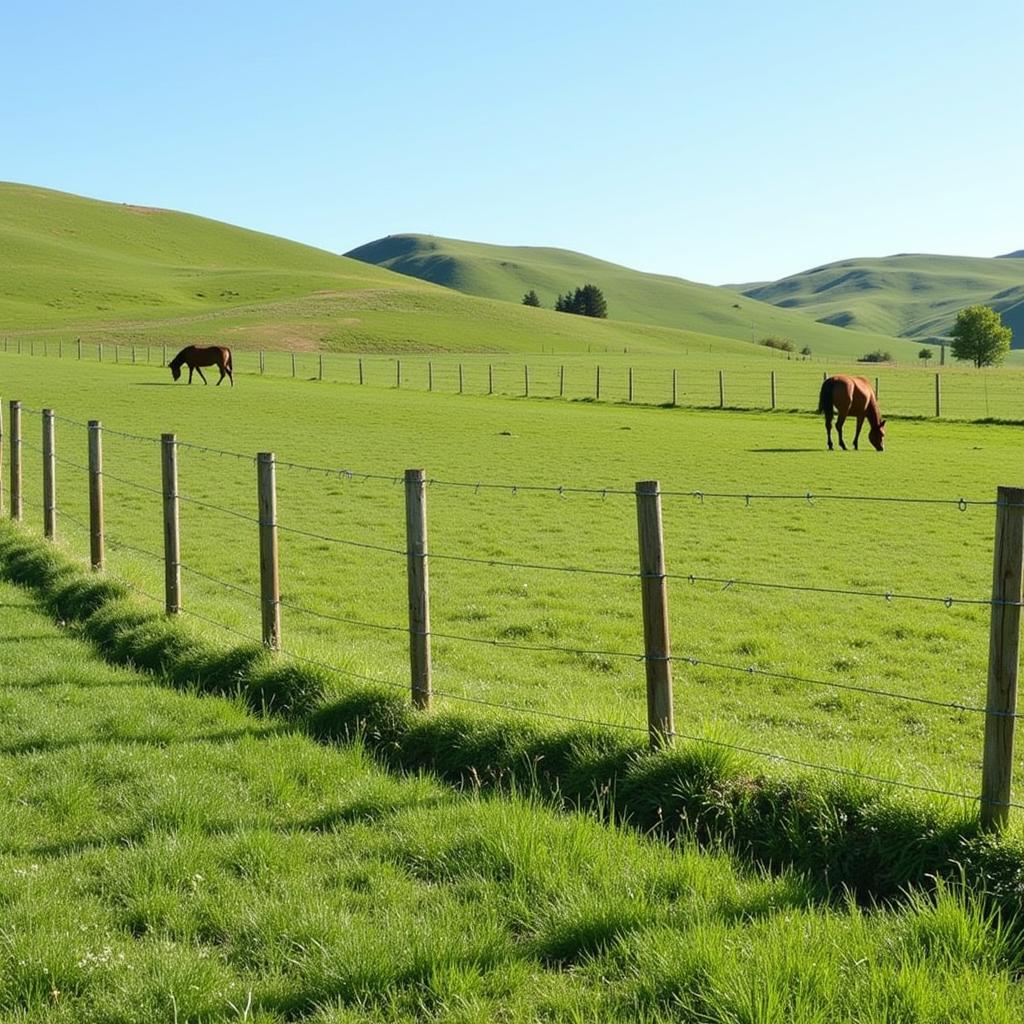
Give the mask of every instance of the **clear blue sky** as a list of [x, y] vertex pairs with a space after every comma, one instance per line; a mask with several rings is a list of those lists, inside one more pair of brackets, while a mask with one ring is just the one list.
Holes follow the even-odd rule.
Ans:
[[185, 210], [341, 252], [386, 234], [413, 231], [498, 243], [563, 246], [637, 268], [717, 283], [773, 278], [839, 258], [910, 251], [989, 255], [1024, 247], [1024, 5], [1021, 0], [805, 2], [466, 3], [378, 2], [117, 3], [11, 2], [4, 5], [0, 70], [0, 177], [99, 198]]

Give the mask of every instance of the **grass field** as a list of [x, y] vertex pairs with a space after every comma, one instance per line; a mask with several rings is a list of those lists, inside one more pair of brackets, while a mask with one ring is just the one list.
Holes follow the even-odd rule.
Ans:
[[799, 877], [745, 872], [725, 856], [662, 844], [580, 815], [555, 813], [529, 800], [457, 793], [428, 778], [387, 776], [358, 744], [326, 748], [228, 700], [163, 690], [151, 677], [104, 665], [88, 646], [54, 625], [13, 586], [1, 584], [0, 618], [8, 651], [0, 667], [4, 735], [0, 750], [0, 889], [5, 915], [0, 941], [0, 1016], [4, 1021], [148, 1024], [153, 1021], [342, 1024], [358, 1021], [656, 1022], [682, 1020], [814, 1023], [824, 1021], [1007, 1022], [1021, 1019], [1020, 945], [1007, 926], [953, 885], [931, 894], [911, 893], [900, 907], [866, 910], [844, 901], [822, 906]]
[[[982, 715], [835, 688], [847, 684], [977, 707], [984, 704], [988, 614], [990, 592], [995, 485], [1019, 483], [1019, 428], [993, 425], [894, 420], [886, 453], [826, 453], [820, 420], [810, 416], [664, 409], [443, 394], [241, 375], [234, 389], [170, 386], [166, 369], [8, 357], [3, 360], [7, 394], [33, 408], [51, 406], [73, 421], [104, 420], [110, 567], [159, 599], [162, 593], [159, 454], [156, 443], [117, 436], [110, 428], [153, 437], [172, 429], [182, 441], [249, 454], [272, 449], [281, 461], [354, 470], [353, 478], [281, 466], [279, 476], [285, 646], [296, 654], [335, 666], [338, 696], [355, 677], [377, 678], [401, 691], [407, 686], [404, 557], [356, 545], [404, 550], [403, 490], [394, 482], [406, 467], [423, 466], [436, 482], [429, 489], [435, 685], [447, 702], [483, 700], [541, 714], [565, 714], [644, 733], [644, 700], [632, 489], [636, 479], [659, 479], [668, 495], [664, 507], [672, 625], [674, 654], [732, 668], [676, 663], [676, 722], [680, 732], [908, 783], [975, 795], [980, 774]], [[186, 609], [248, 636], [258, 636], [259, 607], [252, 596], [259, 575], [254, 523], [185, 501], [182, 514]], [[184, 448], [178, 472], [185, 496], [254, 517], [255, 477], [250, 461]], [[85, 555], [86, 484], [84, 472], [67, 463], [59, 468], [61, 533], [70, 549]], [[27, 517], [34, 528], [41, 522], [37, 416], [25, 416]], [[85, 463], [85, 429], [61, 421], [58, 451], [69, 463]], [[747, 587], [734, 580], [873, 592], [863, 597]], [[829, 501], [829, 494], [943, 499], [941, 504]], [[751, 756], [754, 769], [784, 775], [794, 768]], [[528, 566], [610, 570], [623, 576], [532, 568]], [[745, 494], [791, 494], [790, 500], [745, 500]], [[590, 488], [589, 494], [557, 494], [556, 486]], [[513, 713], [479, 707], [484, 719]]]

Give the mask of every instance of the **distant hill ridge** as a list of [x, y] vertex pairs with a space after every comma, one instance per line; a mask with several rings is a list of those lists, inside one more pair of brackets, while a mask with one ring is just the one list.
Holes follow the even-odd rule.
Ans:
[[854, 358], [873, 348], [891, 349], [903, 359], [917, 355], [885, 333], [868, 339], [816, 321], [802, 312], [755, 300], [729, 289], [664, 275], [645, 273], [569, 250], [548, 247], [504, 246], [418, 234], [393, 234], [347, 251], [346, 256], [469, 294], [519, 303], [526, 291], [536, 290], [544, 307], [552, 309], [557, 295], [588, 282], [600, 287], [607, 300], [610, 319], [696, 331], [755, 343], [772, 334], [791, 339], [798, 350], [806, 345], [817, 355], [829, 354]]
[[969, 304], [986, 304], [997, 310], [1014, 332], [1014, 347], [1024, 347], [1024, 264], [1013, 257], [1024, 256], [1024, 251], [1000, 257], [982, 258], [921, 254], [902, 254], [880, 258], [849, 259], [823, 265], [767, 284], [750, 287], [742, 293], [752, 298], [802, 312], [818, 321], [851, 329], [919, 339], [948, 336], [958, 311]]

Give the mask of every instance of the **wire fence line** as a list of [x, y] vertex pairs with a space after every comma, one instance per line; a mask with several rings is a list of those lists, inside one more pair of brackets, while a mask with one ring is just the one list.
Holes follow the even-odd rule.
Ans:
[[[266, 530], [273, 530], [275, 564], [277, 533], [305, 536], [325, 542], [383, 552], [407, 559], [411, 581], [413, 565], [421, 559], [425, 566], [426, 558], [493, 567], [636, 579], [644, 592], [645, 630], [648, 619], [647, 592], [651, 586], [662, 589], [662, 600], [667, 599], [666, 585], [671, 582], [712, 583], [725, 590], [735, 587], [756, 587], [817, 595], [840, 595], [891, 601], [904, 600], [938, 603], [948, 608], [955, 604], [990, 605], [994, 612], [1004, 609], [1019, 610], [1022, 604], [1019, 588], [1017, 598], [993, 595], [991, 599], [970, 598], [836, 587], [822, 587], [795, 583], [667, 572], [664, 567], [660, 531], [660, 500], [662, 496], [707, 497], [700, 492], [662, 491], [656, 483], [638, 484], [634, 492], [619, 490], [619, 494], [631, 494], [638, 503], [638, 512], [647, 499], [657, 502], [659, 562], [654, 569], [644, 563], [645, 540], [641, 523], [641, 562], [640, 571], [508, 560], [427, 550], [424, 533], [419, 542], [410, 531], [410, 473], [415, 475], [421, 498], [432, 485], [477, 489], [479, 485], [458, 481], [432, 481], [421, 471], [407, 471], [404, 479], [406, 495], [407, 535], [405, 546], [389, 546], [307, 530], [277, 520], [276, 510], [268, 514], [264, 508], [264, 477], [260, 475], [260, 513], [255, 516], [188, 494], [177, 486], [177, 448], [191, 448], [168, 434], [159, 440], [138, 435], [128, 435], [130, 439], [159, 444], [165, 471], [168, 458], [172, 460], [174, 485], [168, 485], [166, 471], [163, 486], [154, 487], [127, 476], [102, 472], [102, 478], [161, 498], [164, 506], [166, 540], [168, 505], [174, 505], [174, 528], [177, 532], [177, 507], [180, 502], [239, 519], [253, 525], [260, 536], [261, 551]], [[178, 575], [183, 572], [242, 597], [266, 613], [268, 603], [274, 605], [277, 616], [282, 608], [290, 613], [393, 634], [406, 633], [412, 645], [430, 638], [488, 646], [492, 648], [583, 657], [621, 658], [645, 665], [650, 687], [652, 665], [665, 671], [674, 663], [746, 676], [788, 681], [795, 684], [843, 690], [877, 698], [921, 704], [948, 711], [985, 715], [987, 721], [1013, 721], [1019, 716], [1014, 708], [996, 705], [990, 701], [983, 705], [943, 700], [850, 682], [814, 678], [752, 666], [738, 665], [693, 654], [670, 653], [667, 632], [660, 647], [646, 636], [644, 652], [553, 644], [529, 643], [494, 637], [484, 637], [430, 629], [428, 617], [418, 629], [410, 617], [409, 626], [367, 621], [312, 608], [292, 600], [282, 600], [278, 590], [270, 600], [262, 571], [259, 591], [216, 576], [182, 560], [179, 553], [157, 552], [115, 535], [107, 538], [111, 546], [173, 568]], [[478, 697], [441, 692], [430, 686], [429, 697], [459, 699], [484, 706], [613, 728], [614, 724]], [[759, 751], [733, 744], [734, 748], [786, 763], [852, 775], [879, 782], [970, 799], [963, 795], [914, 784], [884, 779], [842, 768], [823, 766], [769, 751]], [[1024, 498], [1020, 492], [1002, 488], [996, 502], [969, 502], [965, 499], [906, 499], [910, 502], [950, 505], [964, 512], [969, 504], [996, 506], [997, 515], [1014, 514], [1024, 506]], [[45, 438], [42, 448], [15, 436], [13, 444], [44, 455], [44, 494], [46, 490], [46, 465], [51, 462], [95, 478], [91, 449], [89, 466], [55, 456], [52, 434], [48, 443]], [[655, 729], [650, 720], [647, 729], [639, 725], [628, 727], [654, 737], [657, 730], [659, 743], [670, 742], [673, 738], [702, 739], [677, 731], [670, 715]], [[276, 466], [273, 456], [251, 457], [204, 446], [194, 446], [204, 452], [229, 455], [262, 465], [267, 458]], [[262, 642], [285, 653], [280, 640], [280, 620], [272, 633], [268, 635], [265, 616]], [[1005, 797], [990, 793], [980, 798], [987, 809], [1014, 806]], [[763, 495], [769, 499], [791, 498], [813, 505], [813, 494], [796, 495]], [[68, 517], [70, 521], [94, 534], [97, 527], [90, 510], [90, 523]], [[285, 466], [310, 472], [337, 471], [293, 462]], [[180, 595], [173, 604], [168, 597], [167, 606], [203, 618], [202, 613], [180, 606]], [[749, 505], [752, 495], [722, 493], [713, 496], [730, 499], [743, 497]], [[845, 496], [852, 500], [902, 500], [889, 497]], [[374, 478], [401, 484], [403, 478], [378, 474]], [[28, 500], [28, 506], [52, 511], [46, 501], [41, 505]], [[568, 488], [542, 488], [563, 497]], [[224, 624], [209, 618], [210, 624], [228, 629]], [[412, 586], [410, 581], [410, 613], [413, 607]], [[587, 489], [587, 493], [603, 493], [594, 489]], [[540, 490], [540, 485], [525, 485]], [[276, 508], [276, 499], [269, 507]]]
[[[887, 415], [1021, 422], [1019, 369], [979, 370], [947, 363], [942, 349], [940, 366], [818, 357], [752, 346], [749, 354], [721, 352], [712, 346], [690, 346], [672, 355], [629, 353], [629, 344], [618, 346], [588, 346], [588, 353], [458, 356], [399, 353], [393, 355], [237, 349], [233, 354], [235, 372], [398, 390], [407, 389], [465, 395], [555, 399], [671, 407], [814, 411], [821, 379], [833, 371], [871, 377]], [[2, 351], [153, 368], [163, 367], [178, 344], [125, 345], [58, 339], [52, 341], [4, 337]]]
[[[977, 803], [980, 799], [977, 795], [895, 779], [840, 766], [819, 763], [704, 735], [673, 730], [672, 738], [749, 755], [760, 759], [853, 779], [878, 785], [957, 800], [969, 804]], [[484, 707], [529, 718], [539, 718], [597, 729], [608, 729], [642, 735], [647, 731], [644, 727], [628, 723], [589, 718], [471, 696], [462, 693], [434, 690], [435, 695], [448, 701]], [[320, 669], [335, 675], [401, 692], [407, 692], [407, 684], [388, 678], [356, 671], [333, 662], [301, 654], [289, 648], [281, 647], [279, 653], [295, 662]], [[182, 610], [192, 618], [253, 643], [258, 643], [260, 638], [190, 609]], [[152, 602], [160, 605], [161, 599], [145, 591], [132, 581], [114, 575], [119, 581]], [[1007, 809], [1024, 809], [1024, 804], [1007, 800], [994, 802], [997, 806]]]

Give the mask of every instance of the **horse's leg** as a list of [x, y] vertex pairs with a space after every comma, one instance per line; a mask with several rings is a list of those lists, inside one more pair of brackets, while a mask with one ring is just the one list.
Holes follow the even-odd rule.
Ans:
[[846, 418], [846, 413], [840, 413], [837, 418], [836, 422], [836, 426], [840, 448], [843, 450], [848, 450], [843, 438], [843, 428]]
[[193, 376], [193, 368], [190, 364], [189, 367], [189, 375], [188, 382], [189, 386], [192, 382]]
[[199, 375], [203, 381], [204, 385], [208, 384], [208, 381], [206, 379], [201, 367], [197, 366], [196, 371]]
[[218, 363], [218, 367], [220, 374], [219, 378], [217, 382], [217, 386], [219, 386], [223, 380], [225, 376], [225, 371], [223, 366]]
[[828, 450], [833, 450], [832, 431], [832, 411], [831, 407], [825, 414], [826, 433]]
[[854, 450], [858, 450], [858, 444], [859, 436], [861, 432], [864, 420], [864, 416], [857, 416], [857, 425], [853, 445]]

